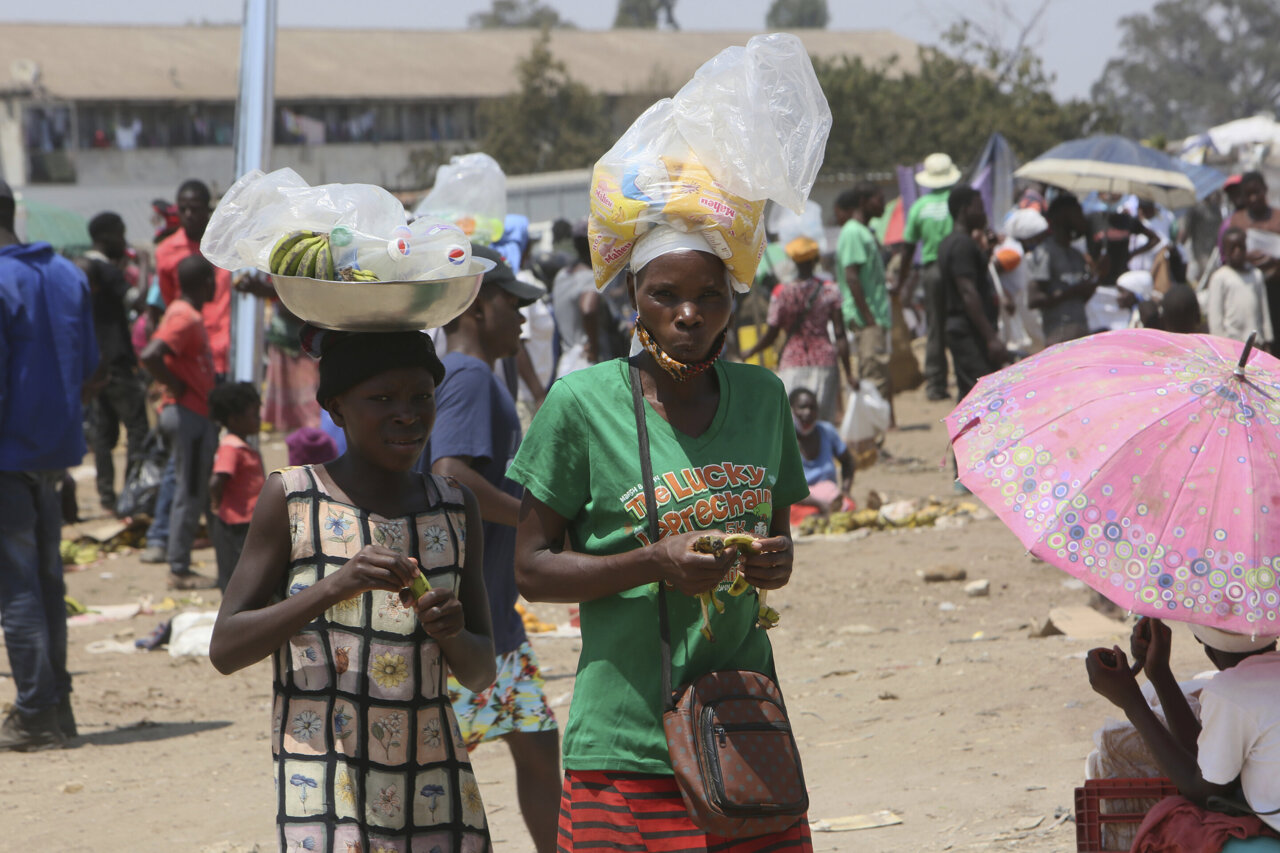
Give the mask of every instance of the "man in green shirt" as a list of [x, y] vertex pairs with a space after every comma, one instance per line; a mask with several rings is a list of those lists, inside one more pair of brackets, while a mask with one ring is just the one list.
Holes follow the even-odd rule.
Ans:
[[841, 227], [836, 253], [836, 274], [843, 296], [842, 313], [848, 320], [850, 330], [857, 334], [859, 379], [871, 381], [885, 400], [891, 403], [891, 427], [894, 423], [892, 412], [892, 391], [890, 381], [891, 311], [880, 244], [868, 224], [870, 220], [882, 214], [885, 207], [883, 191], [876, 185], [864, 182], [838, 196], [835, 207], [835, 220]]
[[932, 401], [948, 399], [947, 380], [949, 371], [942, 325], [946, 316], [947, 309], [939, 273], [936, 266], [938, 246], [953, 230], [953, 221], [947, 207], [951, 188], [960, 180], [961, 173], [946, 153], [934, 153], [925, 158], [924, 169], [915, 175], [916, 183], [930, 191], [915, 201], [908, 212], [904, 229], [901, 263], [896, 290], [902, 294], [918, 243], [921, 251], [921, 282], [924, 286], [926, 319], [928, 331], [924, 372], [927, 398]]

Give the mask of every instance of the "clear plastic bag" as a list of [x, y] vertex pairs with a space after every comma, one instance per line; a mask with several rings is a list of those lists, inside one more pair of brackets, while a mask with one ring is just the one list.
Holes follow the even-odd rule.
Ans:
[[657, 224], [701, 235], [724, 262], [738, 290], [746, 290], [754, 278], [764, 241], [764, 206], [770, 198], [800, 213], [821, 162], [832, 117], [802, 43], [793, 35], [777, 34], [752, 38], [746, 47], [732, 47], [706, 63], [673, 99], [663, 99], [649, 108], [596, 164], [592, 179], [589, 235], [597, 286], [603, 288], [626, 266], [637, 239]]
[[335, 268], [350, 266], [370, 271], [383, 281], [409, 281], [451, 277], [470, 261], [470, 243], [459, 227], [428, 217], [409, 224], [401, 201], [381, 187], [365, 184], [331, 184], [311, 187], [294, 170], [285, 168], [264, 175], [259, 169], [244, 175], [226, 192], [212, 215], [201, 243], [201, 251], [214, 265], [232, 270], [250, 267], [271, 273], [271, 254], [280, 238], [300, 230], [329, 234]]
[[887, 431], [890, 420], [890, 405], [880, 394], [877, 388], [870, 381], [862, 381], [857, 391], [850, 393], [840, 430], [840, 439], [849, 444], [854, 444], [874, 438], [879, 434]]
[[415, 216], [433, 216], [455, 224], [475, 242], [489, 244], [501, 239], [507, 210], [506, 183], [505, 174], [495, 159], [486, 154], [477, 152], [452, 157], [449, 164], [438, 167], [434, 185], [413, 211]]
[[752, 200], [770, 198], [800, 215], [822, 162], [832, 121], [830, 110], [804, 45], [798, 37], [783, 32], [752, 37], [745, 47], [729, 47], [702, 66], [674, 98], [676, 125], [695, 154], [730, 192]]

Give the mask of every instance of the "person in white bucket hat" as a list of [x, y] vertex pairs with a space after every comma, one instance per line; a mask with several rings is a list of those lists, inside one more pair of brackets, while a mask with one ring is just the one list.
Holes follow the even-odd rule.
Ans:
[[949, 370], [942, 325], [946, 315], [945, 300], [936, 263], [938, 246], [953, 229], [954, 224], [948, 209], [949, 191], [960, 179], [961, 173], [947, 153], [932, 153], [925, 158], [923, 169], [915, 175], [916, 184], [929, 190], [914, 202], [908, 211], [904, 228], [899, 271], [894, 294], [902, 299], [918, 243], [920, 247], [921, 283], [924, 289], [926, 320], [928, 330], [924, 372], [926, 397], [934, 401], [948, 398], [947, 383]]
[[1145, 741], [1164, 774], [1176, 785], [1181, 795], [1164, 799], [1148, 813], [1132, 846], [1133, 851], [1169, 850], [1174, 837], [1185, 850], [1226, 850], [1227, 838], [1280, 837], [1280, 696], [1280, 652], [1276, 652], [1276, 626], [1268, 626], [1263, 634], [1240, 634], [1200, 625], [1188, 626], [1219, 671], [1200, 692], [1201, 718], [1196, 718], [1170, 669], [1171, 630], [1158, 619], [1143, 618], [1133, 627], [1130, 650], [1141, 663], [1158, 696], [1164, 721], [1147, 705], [1124, 653], [1117, 648], [1090, 650], [1086, 662], [1092, 688], [1122, 709]]

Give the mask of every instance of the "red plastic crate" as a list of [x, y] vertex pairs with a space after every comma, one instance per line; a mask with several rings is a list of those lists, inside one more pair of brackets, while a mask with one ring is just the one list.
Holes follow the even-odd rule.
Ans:
[[[1086, 780], [1084, 787], [1075, 788], [1075, 806], [1077, 830], [1077, 853], [1124, 853], [1129, 849], [1127, 845], [1121, 848], [1103, 847], [1108, 840], [1107, 828], [1112, 828], [1112, 835], [1117, 830], [1129, 830], [1125, 833], [1131, 840], [1133, 832], [1145, 817], [1148, 809], [1160, 799], [1177, 794], [1177, 789], [1166, 777]], [[1108, 803], [1126, 800], [1145, 800], [1141, 811], [1132, 810], [1132, 803], [1124, 811], [1112, 810], [1119, 806], [1106, 807]]]

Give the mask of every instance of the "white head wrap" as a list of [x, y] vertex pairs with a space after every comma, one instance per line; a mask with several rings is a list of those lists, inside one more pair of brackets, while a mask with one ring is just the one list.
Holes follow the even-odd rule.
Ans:
[[1008, 221], [1008, 232], [1015, 240], [1024, 241], [1035, 237], [1049, 230], [1049, 224], [1043, 215], [1038, 211], [1029, 208], [1016, 210], [1010, 217]]
[[1248, 653], [1258, 651], [1278, 641], [1276, 636], [1253, 636], [1225, 631], [1211, 627], [1197, 624], [1189, 624], [1188, 626], [1192, 632], [1204, 645], [1224, 652], [1235, 653]]
[[[657, 224], [637, 239], [631, 252], [630, 265], [633, 272], [638, 272], [654, 259], [667, 254], [683, 251], [698, 251], [721, 257], [704, 236], [704, 232], [694, 231], [688, 232], [673, 228], [665, 224]], [[732, 288], [740, 292], [746, 290], [750, 283], [739, 283], [726, 271], [726, 279]]]

